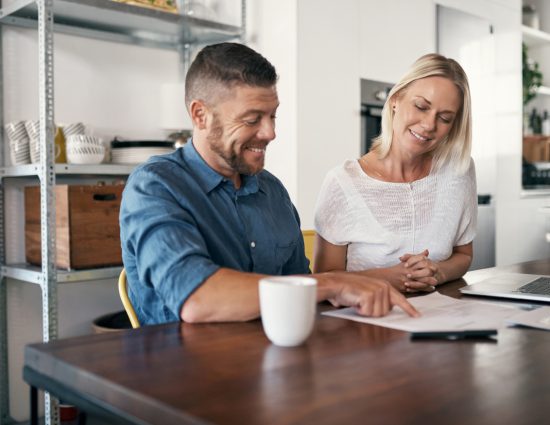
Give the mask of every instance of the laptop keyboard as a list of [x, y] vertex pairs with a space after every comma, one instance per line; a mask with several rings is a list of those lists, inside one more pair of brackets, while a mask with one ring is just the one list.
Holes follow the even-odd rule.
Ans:
[[517, 292], [541, 295], [550, 295], [550, 278], [546, 277], [541, 277], [527, 284], [522, 286], [515, 291]]

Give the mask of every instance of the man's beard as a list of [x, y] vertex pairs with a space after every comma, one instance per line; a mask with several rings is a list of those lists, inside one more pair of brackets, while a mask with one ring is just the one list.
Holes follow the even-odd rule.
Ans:
[[233, 140], [229, 146], [229, 147], [224, 150], [223, 137], [223, 128], [218, 117], [214, 116], [211, 130], [207, 137], [211, 149], [220, 156], [233, 171], [243, 175], [253, 175], [258, 173], [263, 169], [264, 163], [262, 162], [259, 167], [255, 167], [247, 163], [246, 162], [243, 155], [238, 152], [235, 147], [237, 141]]

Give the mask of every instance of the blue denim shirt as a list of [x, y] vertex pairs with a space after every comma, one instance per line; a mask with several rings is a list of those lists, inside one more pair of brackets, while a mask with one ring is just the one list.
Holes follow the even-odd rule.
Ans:
[[302, 274], [309, 273], [309, 263], [304, 253], [304, 245], [298, 214], [286, 190], [278, 179], [265, 170], [254, 176], [242, 176], [242, 186], [236, 190], [233, 183], [209, 167], [190, 142], [171, 154], [154, 157], [134, 170], [128, 179], [123, 195], [120, 211], [120, 223], [123, 260], [127, 275], [129, 294], [141, 324], [152, 324], [179, 320], [181, 308], [186, 299], [207, 279], [221, 267], [272, 275]]

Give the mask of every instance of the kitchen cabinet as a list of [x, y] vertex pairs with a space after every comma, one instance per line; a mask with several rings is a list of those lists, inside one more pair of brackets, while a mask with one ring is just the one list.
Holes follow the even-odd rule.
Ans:
[[[26, 28], [35, 28], [38, 41], [38, 104], [40, 127], [40, 163], [10, 167], [4, 155], [7, 151], [4, 137], [1, 135], [0, 161], [0, 263], [0, 423], [7, 423], [11, 421], [9, 409], [7, 300], [7, 279], [33, 283], [40, 287], [42, 310], [42, 336], [44, 341], [56, 339], [58, 330], [58, 285], [91, 280], [117, 278], [121, 267], [111, 267], [73, 271], [58, 271], [55, 266], [55, 202], [54, 188], [57, 182], [68, 183], [85, 179], [94, 181], [123, 179], [132, 171], [132, 166], [111, 164], [89, 165], [55, 164], [54, 159], [54, 96], [54, 33], [59, 33], [157, 49], [167, 49], [179, 52], [182, 72], [186, 69], [194, 46], [244, 37], [246, 5], [245, 0], [241, 1], [241, 25], [230, 25], [201, 18], [173, 13], [106, 0], [17, 0], [12, 2], [4, 1], [0, 14], [1, 33], [0, 42], [6, 26]], [[42, 267], [31, 267], [25, 264], [6, 264], [6, 248], [11, 241], [6, 240], [7, 207], [4, 203], [6, 190], [11, 186], [20, 187], [29, 184], [39, 184], [41, 195], [41, 236]], [[46, 424], [58, 423], [57, 402], [45, 394]], [[4, 84], [0, 84], [0, 90], [5, 89]], [[0, 113], [0, 124], [4, 123]]]

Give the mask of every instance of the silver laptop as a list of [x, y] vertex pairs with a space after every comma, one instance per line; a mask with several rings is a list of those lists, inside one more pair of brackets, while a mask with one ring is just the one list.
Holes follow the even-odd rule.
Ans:
[[550, 276], [527, 274], [511, 273], [507, 273], [492, 277], [464, 287], [460, 288], [461, 294], [508, 298], [536, 301], [550, 302]]

